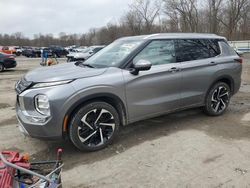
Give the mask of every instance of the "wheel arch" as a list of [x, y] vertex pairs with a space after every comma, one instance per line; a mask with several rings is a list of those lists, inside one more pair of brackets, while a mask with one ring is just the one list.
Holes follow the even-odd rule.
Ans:
[[69, 125], [72, 119], [73, 114], [82, 106], [93, 101], [101, 101], [106, 102], [114, 107], [117, 111], [121, 120], [121, 125], [126, 125], [128, 121], [126, 107], [123, 101], [117, 96], [113, 94], [109, 93], [100, 93], [98, 94], [90, 95], [82, 98], [73, 104], [67, 111], [64, 117], [62, 128], [63, 132], [63, 137], [67, 136], [68, 135]]
[[227, 86], [229, 86], [232, 93], [234, 93], [234, 83], [235, 85], [233, 78], [229, 75], [224, 75], [219, 77], [210, 85], [210, 89], [215, 83], [219, 82], [223, 82], [227, 84], [229, 85]]
[[205, 100], [210, 90], [213, 86], [214, 85], [218, 82], [223, 82], [229, 85], [231, 93], [234, 93], [234, 82], [233, 78], [229, 75], [224, 75], [217, 77], [210, 85], [207, 90], [206, 93], [205, 98]]

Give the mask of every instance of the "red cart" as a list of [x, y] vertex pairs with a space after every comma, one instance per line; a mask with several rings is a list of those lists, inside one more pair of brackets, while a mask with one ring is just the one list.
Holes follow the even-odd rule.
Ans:
[[17, 152], [10, 151], [6, 151], [0, 152], [0, 188], [30, 188], [34, 187], [45, 188], [53, 188], [62, 187], [61, 178], [61, 173], [63, 164], [61, 159], [62, 151], [61, 149], [58, 149], [57, 154], [57, 159], [52, 161], [46, 161], [34, 162], [30, 163], [27, 155], [21, 155]]

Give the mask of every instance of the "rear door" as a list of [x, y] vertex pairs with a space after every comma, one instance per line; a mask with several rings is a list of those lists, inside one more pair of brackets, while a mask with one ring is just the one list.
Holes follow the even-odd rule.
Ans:
[[130, 121], [135, 121], [162, 114], [168, 111], [174, 110], [180, 107], [180, 86], [181, 78], [180, 63], [176, 62], [175, 48], [174, 44], [174, 40], [154, 40], [145, 47], [133, 60], [134, 63], [140, 60], [146, 60], [151, 62], [152, 66], [150, 70], [146, 71], [140, 71], [138, 75], [133, 75], [127, 70], [123, 70], [123, 74], [126, 81], [126, 92], [127, 102], [129, 117]]
[[212, 75], [216, 72], [217, 68], [218, 58], [214, 58], [220, 54], [220, 49], [216, 40], [210, 39], [177, 39], [176, 42], [176, 48], [177, 62], [181, 63], [182, 76], [181, 87], [181, 106], [184, 107], [203, 104], [205, 95], [207, 90], [210, 86], [212, 78]]

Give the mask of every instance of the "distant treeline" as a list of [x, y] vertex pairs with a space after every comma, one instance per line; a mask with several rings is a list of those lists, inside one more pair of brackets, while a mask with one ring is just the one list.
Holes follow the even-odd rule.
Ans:
[[105, 26], [101, 28], [93, 28], [89, 30], [89, 32], [81, 34], [72, 34], [60, 33], [59, 37], [55, 37], [51, 34], [35, 34], [33, 39], [26, 38], [23, 33], [19, 32], [12, 34], [0, 34], [0, 45], [7, 46], [11, 45], [20, 46], [41, 46], [58, 45], [62, 46], [77, 45], [87, 46], [97, 44], [107, 44], [120, 37], [125, 36], [147, 34], [165, 32], [192, 32], [213, 33], [225, 36], [230, 40], [241, 40], [250, 39], [250, 0], [134, 0], [133, 4], [129, 4], [129, 11], [127, 12], [120, 18], [118, 23], [109, 23]]

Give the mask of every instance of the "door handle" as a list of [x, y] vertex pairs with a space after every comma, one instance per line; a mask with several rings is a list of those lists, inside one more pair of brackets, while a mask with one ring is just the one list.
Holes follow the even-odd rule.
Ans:
[[167, 71], [170, 72], [172, 73], [180, 71], [181, 69], [176, 67], [173, 67]]
[[213, 61], [209, 63], [211, 64], [209, 65], [213, 66], [217, 65], [217, 63]]

